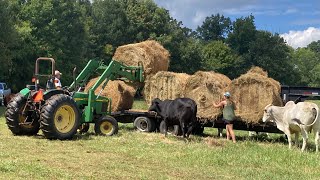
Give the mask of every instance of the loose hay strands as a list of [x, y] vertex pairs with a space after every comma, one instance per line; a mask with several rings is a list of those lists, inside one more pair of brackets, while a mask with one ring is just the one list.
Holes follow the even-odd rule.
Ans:
[[231, 92], [232, 96], [232, 100], [235, 102], [237, 107], [236, 114], [240, 119], [248, 123], [258, 123], [262, 119], [265, 106], [269, 104], [272, 104], [280, 106], [283, 104], [280, 97], [280, 86], [279, 82], [278, 82], [273, 79], [268, 77], [266, 72], [261, 69], [262, 68], [254, 67], [246, 73], [237, 78], [232, 81], [230, 85], [227, 89]]
[[163, 71], [159, 72], [153, 76], [148, 78], [145, 84], [143, 93], [144, 95], [145, 101], [150, 105], [152, 100], [155, 98], [158, 98], [162, 100], [169, 99], [173, 100], [180, 97], [184, 97], [184, 89], [186, 85], [186, 82], [190, 75], [183, 73], [178, 73]]
[[152, 100], [155, 98], [158, 98], [162, 100], [169, 99], [173, 100], [173, 99], [181, 97], [184, 97], [184, 89], [186, 85], [186, 82], [190, 75], [183, 73], [177, 73], [162, 71], [159, 72], [153, 76], [149, 77], [146, 81], [144, 88], [144, 97], [146, 102], [150, 105]]
[[199, 71], [187, 79], [184, 96], [192, 99], [196, 101], [198, 107], [198, 111], [197, 116], [203, 119], [208, 119], [213, 120], [217, 118], [222, 113], [220, 109], [213, 107], [213, 102], [217, 102], [221, 100], [223, 93], [225, 89], [232, 81], [225, 75], [213, 72], [207, 72]]
[[143, 42], [121, 46], [117, 48], [115, 53], [113, 57], [113, 59], [117, 61], [122, 62], [126, 65], [131, 66], [138, 66], [138, 62], [142, 62], [144, 69], [145, 78], [146, 78], [151, 75], [155, 74], [159, 71], [167, 71], [169, 66], [169, 59], [170, 55], [169, 51], [165, 49], [162, 45], [157, 42], [153, 40], [148, 40]]
[[[125, 110], [132, 108], [133, 100], [134, 102], [134, 97], [136, 90], [136, 89], [133, 84], [118, 80], [114, 80], [116, 81], [109, 81], [105, 88], [101, 91], [103, 83], [95, 90], [95, 94], [97, 95], [101, 92], [100, 96], [102, 96], [107, 97], [112, 99], [112, 112], [116, 111]], [[95, 84], [99, 77], [90, 80], [87, 84], [84, 91], [88, 92], [91, 87]]]

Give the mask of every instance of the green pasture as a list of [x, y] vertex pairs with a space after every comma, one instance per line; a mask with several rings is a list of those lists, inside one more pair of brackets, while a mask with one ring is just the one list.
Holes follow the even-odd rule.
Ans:
[[[141, 133], [135, 130], [132, 124], [120, 124], [119, 134], [112, 137], [97, 136], [93, 134], [93, 127], [90, 128], [89, 133], [82, 135], [78, 134], [73, 140], [64, 141], [44, 139], [40, 132], [38, 136], [14, 136], [8, 129], [5, 123], [4, 108], [0, 106], [0, 179], [129, 179], [245, 179], [320, 179], [320, 153], [316, 153], [312, 134], [309, 140], [306, 152], [302, 153], [298, 148], [289, 149], [286, 141], [281, 134], [271, 134], [270, 137], [262, 136], [248, 137], [248, 131], [236, 131], [238, 142], [235, 144], [222, 138], [216, 137], [217, 131], [212, 128], [205, 128], [205, 136], [192, 136], [188, 142], [179, 137], [170, 136], [166, 138], [160, 133]], [[134, 108], [146, 108], [145, 104], [141, 101], [136, 101]]]

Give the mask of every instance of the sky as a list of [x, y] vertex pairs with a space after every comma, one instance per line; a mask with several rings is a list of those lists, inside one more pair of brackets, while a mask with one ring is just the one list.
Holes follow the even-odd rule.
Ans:
[[320, 40], [320, 0], [155, 0], [156, 4], [170, 11], [171, 16], [179, 21], [182, 21], [183, 25], [194, 30], [199, 26], [200, 26], [206, 17], [219, 13], [234, 20], [241, 17], [245, 17], [251, 14], [255, 17], [255, 25], [258, 30], [266, 30], [273, 33], [277, 33], [286, 40], [287, 44], [295, 48], [301, 47], [305, 47], [313, 41]]

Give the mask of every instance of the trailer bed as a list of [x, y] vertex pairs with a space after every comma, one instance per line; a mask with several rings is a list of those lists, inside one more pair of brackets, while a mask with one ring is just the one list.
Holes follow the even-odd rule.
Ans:
[[[251, 131], [260, 132], [279, 133], [284, 133], [276, 127], [276, 124], [272, 122], [264, 123], [247, 123], [243, 121], [239, 120], [235, 120], [233, 124], [233, 128], [236, 130], [240, 130]], [[205, 127], [224, 128], [225, 128], [225, 125], [223, 121], [219, 119], [213, 122], [209, 122], [203, 125]]]
[[146, 111], [147, 110], [123, 110], [125, 111], [120, 111], [112, 112], [111, 115], [112, 116], [117, 119], [118, 122], [125, 123], [130, 123], [134, 122], [134, 120], [138, 117], [147, 117], [154, 120], [161, 119], [161, 117], [155, 113]]

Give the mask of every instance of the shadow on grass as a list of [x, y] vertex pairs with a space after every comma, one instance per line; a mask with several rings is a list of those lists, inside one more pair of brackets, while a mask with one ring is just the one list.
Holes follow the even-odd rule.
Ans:
[[[285, 136], [286, 135], [280, 135], [276, 137], [270, 137], [266, 134], [260, 134], [258, 135], [249, 136], [247, 135], [236, 135], [236, 140], [239, 141], [250, 141], [265, 142], [276, 143], [287, 144], [288, 142]], [[205, 137], [211, 137], [221, 139], [223, 138], [224, 139], [226, 138], [226, 134], [224, 132], [222, 136], [223, 137], [221, 137], [217, 135], [213, 135], [204, 133], [202, 136]]]

